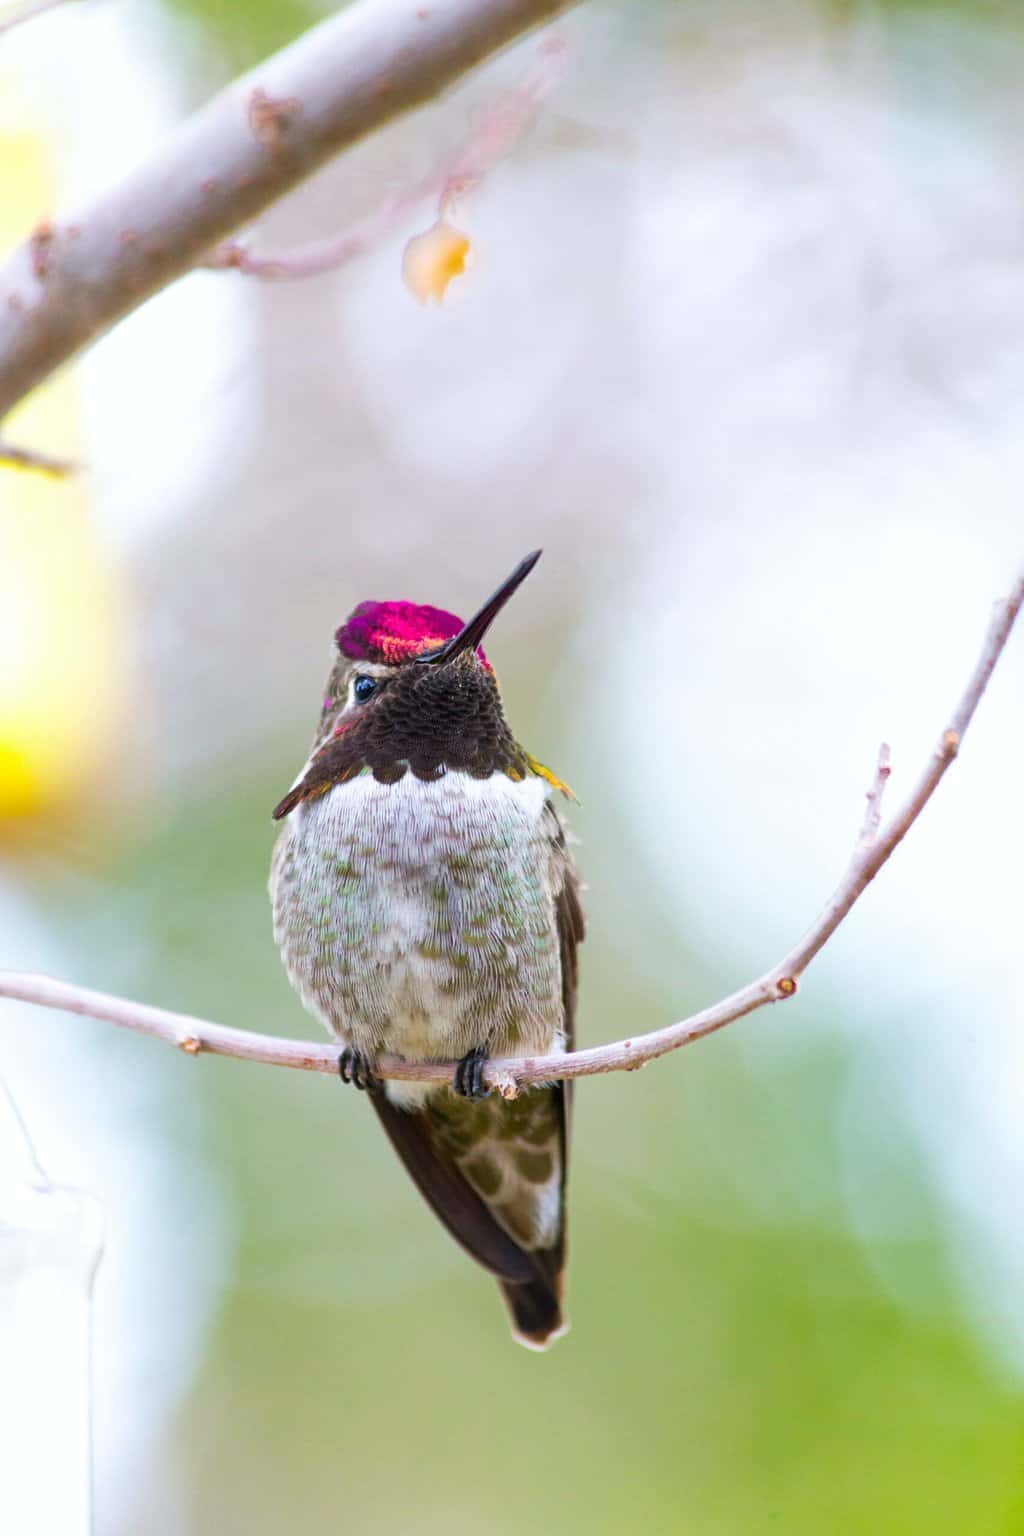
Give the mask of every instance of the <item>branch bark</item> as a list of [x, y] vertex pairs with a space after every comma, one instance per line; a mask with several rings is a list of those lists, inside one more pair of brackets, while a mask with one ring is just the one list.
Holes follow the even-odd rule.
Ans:
[[59, 366], [151, 296], [191, 269], [219, 244], [339, 152], [400, 115], [423, 104], [515, 38], [567, 9], [571, 0], [358, 0], [228, 87], [176, 130], [167, 143], [117, 186], [63, 217], [43, 220], [0, 270], [0, 418]]
[[[864, 821], [847, 869], [828, 903], [797, 945], [776, 965], [746, 987], [682, 1021], [635, 1038], [565, 1054], [495, 1060], [486, 1067], [485, 1082], [510, 1099], [529, 1084], [636, 1068], [705, 1036], [762, 1007], [795, 995], [800, 978], [916, 821], [954, 759], [1024, 602], [1024, 571], [1008, 597], [997, 604], [978, 661], [963, 694], [926, 767], [906, 801], [883, 830], [881, 826], [881, 799], [889, 772], [889, 748], [882, 743]], [[279, 1066], [332, 1073], [337, 1070], [338, 1047], [262, 1036], [97, 992], [40, 975], [0, 971], [0, 996], [98, 1019], [162, 1039], [193, 1055], [208, 1053]], [[451, 1083], [456, 1063], [416, 1063], [388, 1055], [374, 1063], [376, 1076], [392, 1080]]]

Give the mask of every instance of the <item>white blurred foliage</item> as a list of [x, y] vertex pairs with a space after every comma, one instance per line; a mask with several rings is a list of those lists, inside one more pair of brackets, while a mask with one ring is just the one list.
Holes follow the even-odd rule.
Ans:
[[[210, 284], [198, 273], [168, 289], [81, 357], [77, 366], [87, 442], [86, 461], [96, 517], [105, 536], [124, 550], [182, 515], [194, 496], [197, 481], [231, 459], [248, 437], [242, 425], [252, 410], [252, 396], [232, 342], [245, 331], [246, 293], [235, 283]], [[118, 181], [156, 146], [189, 107], [180, 83], [189, 41], [161, 7], [148, 0], [128, 6], [99, 0], [94, 5], [65, 7], [15, 31], [10, 38], [19, 77], [49, 140], [60, 171], [59, 209], [78, 206]]]
[[[838, 28], [809, 6], [679, 8], [678, 46], [656, 61], [657, 29], [618, 30], [609, 12], [581, 26], [583, 70], [596, 94], [570, 101], [596, 135], [583, 149], [536, 149], [495, 172], [462, 219], [474, 238], [478, 266], [440, 313], [403, 315], [387, 260], [372, 263], [343, 311], [363, 396], [388, 453], [482, 504], [484, 521], [526, 544], [554, 530], [592, 577], [599, 603], [575, 650], [581, 762], [599, 756], [618, 788], [618, 806], [675, 899], [688, 939], [740, 982], [781, 955], [816, 913], [851, 852], [880, 739], [893, 746], [892, 807], [919, 772], [976, 659], [993, 600], [1007, 590], [1023, 558], [1024, 238], [1018, 219], [1020, 157], [1012, 121], [1024, 57], [1021, 39], [950, 15], [883, 16], [866, 6]], [[1004, 1368], [1024, 1371], [1024, 1235], [1009, 1215], [1023, 1198], [1018, 902], [1024, 636], [1016, 635], [957, 764], [918, 829], [809, 977], [798, 1009], [812, 1010], [815, 983], [849, 998], [859, 1054], [836, 1131], [851, 1221], [881, 1277], [901, 1293], [884, 1193], [893, 1149], [868, 1144], [880, 1116], [896, 1116], [896, 1143], [918, 1144], [943, 1192], [950, 1261], [982, 1339]], [[774, 1032], [751, 1059], [756, 1073], [784, 1071], [792, 1056], [784, 1014], [738, 1028]], [[547, 464], [548, 506], [505, 500], [522, 463]], [[773, 1220], [808, 1214], [783, 1182]]]
[[[689, 938], [740, 982], [782, 955], [822, 904], [851, 850], [880, 738], [893, 746], [892, 809], [920, 771], [974, 664], [994, 599], [1008, 591], [1024, 555], [1020, 485], [1024, 365], [1024, 257], [1017, 148], [992, 110], [992, 71], [957, 72], [957, 91], [921, 97], [906, 84], [921, 39], [908, 24], [838, 58], [813, 38], [766, 50], [754, 68], [722, 68], [710, 90], [685, 72], [655, 97], [637, 132], [645, 137], [629, 216], [638, 302], [633, 315], [652, 370], [644, 432], [667, 518], [637, 542], [631, 574], [613, 594], [617, 612], [636, 615], [637, 645], [620, 648], [600, 684], [630, 750], [613, 755], [621, 806], [672, 895]], [[1015, 635], [961, 756], [913, 835], [808, 976], [798, 1008], [813, 1010], [816, 984], [849, 1001], [860, 1062], [838, 1130], [852, 1222], [885, 1271], [885, 1166], [865, 1137], [889, 1113], [924, 1149], [943, 1191], [950, 1259], [981, 1335], [1002, 1367], [1024, 1372], [1024, 1234], [1012, 1215], [1024, 1195], [1022, 1008], [1019, 977], [1024, 634]], [[772, 1030], [771, 1048], [758, 1041], [757, 1071], [786, 1070], [786, 1014], [740, 1028]], [[937, 57], [981, 59], [982, 39], [950, 18]], [[592, 652], [605, 628], [599, 618], [580, 653]]]
[[[133, 1050], [130, 1073], [124, 1070], [123, 1041], [99, 1027], [7, 1001], [4, 1006], [3, 1074], [52, 1184], [81, 1191], [98, 1204], [104, 1228], [104, 1256], [95, 1287], [94, 1334], [94, 1447], [98, 1506], [102, 1530], [133, 1529], [133, 1503], [152, 1475], [153, 1458], [166, 1455], [164, 1441], [169, 1420], [188, 1388], [228, 1273], [233, 1240], [231, 1213], [215, 1167], [209, 1167], [200, 1154], [201, 1119], [195, 1102], [170, 1097], [161, 1054]], [[80, 969], [83, 959], [63, 952], [16, 891], [0, 883], [0, 964], [70, 976]], [[173, 1502], [167, 1511], [167, 1530], [176, 1529]]]
[[[90, 1028], [5, 1002], [3, 1070], [53, 1183], [89, 1192], [79, 1200], [67, 1189], [21, 1201], [25, 1219], [51, 1235], [52, 1260], [26, 1285], [16, 1312], [23, 1345], [29, 1344], [33, 1322], [49, 1318], [51, 1355], [40, 1361], [39, 1388], [54, 1387], [57, 1353], [83, 1346], [85, 1294], [61, 1257], [60, 1242], [83, 1210], [100, 1209], [106, 1229], [106, 1250], [95, 1291], [94, 1452], [100, 1530], [134, 1529], [136, 1502], [160, 1456], [165, 1473], [167, 1425], [191, 1382], [227, 1274], [233, 1240], [230, 1211], [215, 1169], [204, 1169], [195, 1146], [202, 1129], [195, 1105], [186, 1105], [172, 1130], [160, 1060], [142, 1051], [126, 1076], [113, 1043]], [[186, 438], [173, 438], [182, 377], [213, 393], [235, 318], [236, 292], [213, 294], [198, 281], [180, 284], [80, 363], [93, 507], [105, 536], [124, 548], [176, 515], [210, 460], [230, 453], [231, 411], [194, 412]], [[87, 197], [139, 159], [183, 110], [166, 51], [170, 36], [159, 8], [105, 4], [62, 8], [3, 39], [14, 53], [19, 82], [34, 103], [34, 130], [45, 135], [61, 170], [61, 206]], [[4, 1517], [20, 1492], [35, 1499], [2, 1529], [68, 1534], [77, 1478], [70, 1422], [83, 1406], [61, 1388], [37, 1403], [4, 1372], [2, 1404], [26, 1441], [20, 1480], [0, 1494]], [[15, 887], [0, 885], [1, 965], [72, 975], [80, 961], [62, 952]], [[165, 1531], [179, 1528], [173, 1478], [166, 1476]], [[67, 1369], [84, 1391], [81, 1361], [68, 1356]], [[50, 1498], [66, 1497], [59, 1519], [48, 1520]], [[48, 1423], [49, 1439], [39, 1442], [37, 1432]]]
[[92, 1285], [102, 1246], [102, 1221], [97, 1201], [77, 1189], [53, 1186], [38, 1163], [10, 1092], [0, 1080], [0, 1383], [0, 1523], [6, 1531], [88, 1536], [92, 1530], [91, 1465], [91, 1365]]

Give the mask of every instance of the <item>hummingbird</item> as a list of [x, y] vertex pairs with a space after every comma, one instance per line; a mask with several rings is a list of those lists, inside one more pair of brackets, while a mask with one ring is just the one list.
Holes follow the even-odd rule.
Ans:
[[[487, 1058], [557, 1052], [573, 1047], [578, 945], [585, 936], [580, 884], [554, 794], [572, 791], [518, 742], [509, 727], [494, 671], [481, 644], [496, 617], [539, 560], [540, 550], [529, 554], [467, 623], [437, 607], [402, 601], [361, 601], [337, 631], [330, 674], [310, 757], [273, 814], [284, 824], [273, 853], [270, 883], [274, 932], [289, 977], [304, 1004], [340, 1042], [339, 1076], [365, 1093], [413, 1183], [453, 1238], [497, 1280], [509, 1310], [514, 1338], [530, 1348], [545, 1349], [567, 1328], [563, 1308], [570, 1083], [554, 1081], [507, 1099], [485, 1088]], [[380, 1082], [373, 1069], [383, 1053], [412, 1061], [457, 1061], [454, 1083]]]

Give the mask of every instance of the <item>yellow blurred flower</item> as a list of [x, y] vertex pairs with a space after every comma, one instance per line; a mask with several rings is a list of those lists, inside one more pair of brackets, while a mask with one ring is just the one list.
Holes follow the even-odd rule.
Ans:
[[[90, 520], [86, 482], [81, 478], [62, 480], [0, 464], [0, 820], [40, 814], [76, 798], [94, 783], [117, 731], [122, 677], [118, 644], [118, 609], [113, 578], [102, 557]], [[52, 204], [51, 149], [43, 122], [33, 132], [9, 133], [0, 122], [0, 252], [14, 246]], [[36, 391], [3, 423], [9, 441], [57, 456], [77, 457], [78, 402], [73, 372], [67, 370]]]

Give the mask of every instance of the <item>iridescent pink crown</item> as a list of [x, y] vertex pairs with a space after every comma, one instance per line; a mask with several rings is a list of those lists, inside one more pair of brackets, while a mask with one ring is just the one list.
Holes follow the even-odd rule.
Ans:
[[[337, 631], [335, 637], [339, 651], [350, 659], [398, 665], [428, 650], [435, 649], [464, 629], [463, 621], [449, 612], [430, 606], [401, 601], [369, 601], [361, 602]], [[477, 647], [477, 655], [485, 666], [490, 667], [482, 647]]]

